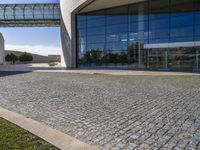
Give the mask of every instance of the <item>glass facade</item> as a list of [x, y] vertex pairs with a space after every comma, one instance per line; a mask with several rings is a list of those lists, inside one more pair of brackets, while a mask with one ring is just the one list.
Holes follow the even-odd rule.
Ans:
[[173, 70], [194, 70], [199, 68], [200, 62], [200, 0], [150, 0], [145, 2], [124, 6], [80, 14], [77, 15], [77, 57], [78, 67], [112, 68], [139, 69], [150, 69]]

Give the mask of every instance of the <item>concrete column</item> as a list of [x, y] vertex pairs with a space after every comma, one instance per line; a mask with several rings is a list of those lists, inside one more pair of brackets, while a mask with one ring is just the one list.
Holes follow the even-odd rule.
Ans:
[[71, 68], [75, 68], [74, 61], [73, 63], [74, 58], [72, 57], [74, 57], [73, 53], [75, 53], [75, 50], [72, 49], [72, 41], [71, 20], [71, 11], [69, 11], [69, 9], [66, 5], [68, 4], [63, 1], [61, 1], [61, 13], [62, 17], [61, 20], [61, 36], [62, 52], [62, 59], [61, 63], [63, 67]]
[[5, 47], [4, 44], [5, 46], [5, 44], [3, 35], [0, 33], [0, 65], [4, 63]]
[[76, 66], [76, 62], [75, 60], [76, 56], [76, 52], [75, 48], [73, 51], [72, 46], [72, 40], [62, 20], [61, 23], [62, 21], [61, 26], [61, 34], [62, 50], [62, 56], [61, 61], [62, 59], [61, 64], [62, 66], [68, 68], [75, 68]]
[[62, 66], [66, 67], [67, 68], [76, 68], [76, 16], [75, 14], [85, 5], [91, 1], [85, 0], [61, 0], [60, 3], [62, 20], [61, 21], [61, 33], [62, 51]]

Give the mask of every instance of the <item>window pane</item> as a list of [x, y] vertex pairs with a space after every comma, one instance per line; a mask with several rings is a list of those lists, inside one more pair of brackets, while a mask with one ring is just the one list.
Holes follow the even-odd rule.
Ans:
[[5, 19], [14, 19], [14, 6], [6, 6], [5, 9]]
[[25, 19], [33, 19], [34, 18], [33, 15], [34, 14], [33, 10], [33, 6], [26, 6], [25, 4], [24, 13], [25, 17], [24, 15]]
[[189, 35], [189, 37], [193, 36], [193, 27], [188, 27], [182, 28], [184, 27], [180, 28], [182, 27], [178, 28], [175, 28], [171, 29], [171, 30], [170, 34], [171, 38], [178, 37], [188, 37]]
[[[21, 6], [16, 6], [15, 9], [15, 18], [18, 19], [24, 19], [23, 11], [23, 7]], [[1, 11], [0, 13], [1, 15]]]
[[104, 17], [100, 19], [87, 19], [87, 27], [92, 27], [105, 26], [105, 17]]
[[127, 32], [128, 29], [126, 28], [128, 28], [127, 25], [128, 24], [118, 24], [116, 25], [109, 25], [107, 28], [107, 33], [120, 33]]
[[79, 29], [84, 28], [86, 28], [86, 20], [83, 20], [78, 22], [78, 27]]
[[127, 49], [127, 42], [115, 42], [117, 43], [111, 42], [113, 43], [107, 43], [107, 50], [112, 51], [123, 51]]
[[169, 36], [169, 29], [154, 29], [156, 30], [151, 30], [150, 34], [149, 35], [150, 40], [151, 39], [155, 39], [166, 38], [166, 40]]
[[88, 43], [101, 43], [105, 42], [105, 35], [97, 35], [95, 36], [88, 36], [87, 39]]
[[113, 17], [110, 16], [108, 17], [107, 18], [107, 23], [108, 25], [119, 24], [123, 24], [127, 23], [128, 19], [128, 16], [111, 16]]
[[81, 37], [86, 35], [86, 29], [78, 29], [77, 34], [78, 36], [82, 36]]
[[144, 30], [142, 31], [147, 30], [148, 30], [148, 23], [149, 22], [146, 21], [142, 22], [130, 23], [129, 27], [130, 29], [129, 28], [130, 32], [138, 32], [140, 30]]
[[97, 50], [104, 51], [105, 47], [105, 43], [98, 43], [94, 44], [89, 44], [87, 45], [87, 49], [88, 51], [93, 50]]
[[90, 28], [87, 30], [87, 34], [90, 35], [96, 35], [105, 34], [105, 26], [103, 26], [99, 27]]
[[122, 33], [120, 34], [111, 34], [107, 35], [107, 42], [123, 42], [127, 41], [127, 33]]
[[169, 28], [169, 18], [166, 18], [164, 19], [150, 20], [149, 23], [149, 28], [150, 30], [154, 29], [158, 29]]
[[193, 25], [193, 13], [189, 13], [189, 14], [173, 17], [171, 17], [171, 22], [170, 20], [171, 24], [171, 28], [176, 27], [191, 26]]
[[200, 12], [196, 12], [195, 15], [195, 24], [199, 24], [200, 26]]

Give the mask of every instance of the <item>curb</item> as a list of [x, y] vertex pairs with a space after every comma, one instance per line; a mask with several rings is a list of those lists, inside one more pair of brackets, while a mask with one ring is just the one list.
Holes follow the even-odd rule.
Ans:
[[0, 107], [0, 117], [7, 120], [12, 123], [13, 123], [22, 128], [43, 139], [49, 143], [62, 150], [97, 150], [97, 148], [82, 142], [57, 130], [51, 128], [43, 124], [32, 119], [26, 117], [22, 115], [10, 111]]
[[4, 69], [0, 69], [0, 72], [27, 72], [44, 73], [61, 73], [78, 74], [95, 75], [105, 75], [122, 76], [192, 76], [190, 75], [196, 76], [200, 76], [200, 73], [190, 72], [174, 72], [156, 71], [138, 71], [124, 70], [126, 71], [118, 70], [25, 70], [14, 70]]

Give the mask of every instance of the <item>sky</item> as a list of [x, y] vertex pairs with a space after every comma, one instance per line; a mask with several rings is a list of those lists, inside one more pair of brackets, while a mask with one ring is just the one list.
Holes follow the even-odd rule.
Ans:
[[[31, 27], [27, 27], [23, 28], [0, 28], [0, 32], [3, 34], [5, 42], [5, 49], [8, 50], [13, 50], [33, 53], [43, 55], [56, 54], [60, 54], [61, 52], [61, 45], [60, 32], [60, 28], [58, 27]], [[0, 0], [0, 4], [7, 3], [51, 3], [59, 2], [59, 0]]]

